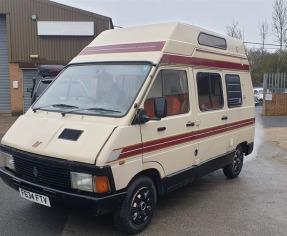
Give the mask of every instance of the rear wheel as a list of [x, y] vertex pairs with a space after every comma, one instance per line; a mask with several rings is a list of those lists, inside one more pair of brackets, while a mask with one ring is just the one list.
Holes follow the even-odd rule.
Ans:
[[237, 177], [240, 173], [242, 169], [243, 165], [243, 163], [244, 155], [242, 146], [239, 145], [236, 149], [235, 154], [234, 154], [232, 163], [225, 167], [223, 169], [224, 174], [229, 178], [233, 178]]
[[128, 234], [136, 234], [144, 230], [148, 225], [151, 221], [155, 212], [156, 208], [157, 196], [155, 185], [151, 179], [145, 176], [141, 176], [133, 181], [128, 190], [127, 195], [122, 205], [117, 212], [114, 213], [114, 218], [116, 227], [120, 230]]

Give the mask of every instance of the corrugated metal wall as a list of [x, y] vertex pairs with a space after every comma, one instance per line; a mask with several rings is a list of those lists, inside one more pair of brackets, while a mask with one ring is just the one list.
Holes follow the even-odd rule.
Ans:
[[31, 105], [31, 92], [29, 92], [33, 87], [33, 78], [38, 77], [38, 70], [36, 69], [25, 69], [23, 70], [22, 71], [22, 75], [23, 87], [22, 85], [23, 91], [23, 111], [24, 113], [28, 110]]
[[[10, 42], [11, 46], [10, 59], [11, 62], [28, 62], [36, 64], [45, 64], [48, 62], [52, 64], [67, 62], [71, 60], [75, 56], [101, 32], [110, 28], [111, 18], [84, 11], [56, 3], [45, 0], [0, 0], [0, 13], [9, 13], [9, 17], [8, 21], [10, 33]], [[94, 21], [94, 37], [82, 36], [37, 36], [37, 22], [38, 21]], [[35, 54], [39, 55], [39, 59], [32, 59], [28, 56]], [[37, 20], [33, 21], [31, 18], [32, 15], [37, 15]]]
[[11, 109], [10, 108], [11, 104], [10, 93], [10, 83], [9, 73], [8, 52], [8, 46], [7, 33], [6, 20], [6, 16], [0, 14], [0, 113], [10, 113]]

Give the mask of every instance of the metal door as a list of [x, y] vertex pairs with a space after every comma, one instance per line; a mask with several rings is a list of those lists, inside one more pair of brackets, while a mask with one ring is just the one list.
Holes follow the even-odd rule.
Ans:
[[[171, 177], [169, 181], [170, 186], [175, 186], [179, 183], [186, 181], [191, 177], [189, 170], [194, 164], [194, 139], [193, 132], [195, 128], [194, 125], [194, 114], [192, 109], [190, 106], [190, 96], [194, 97], [194, 94], [190, 93], [188, 87], [189, 86], [187, 69], [180, 68], [176, 69], [162, 68], [157, 75], [144, 103], [144, 108], [149, 117], [154, 117], [153, 97], [165, 96], [167, 100], [167, 117], [163, 118], [159, 121], [150, 120], [148, 123], [141, 125], [141, 129], [143, 146], [143, 162], [146, 163], [151, 162], [160, 163], [167, 177]], [[175, 176], [178, 176], [175, 178], [171, 178]]]
[[226, 126], [228, 118], [227, 114], [226, 105], [224, 98], [224, 83], [221, 71], [215, 71], [204, 69], [194, 69], [194, 77], [196, 81], [197, 95], [197, 100], [198, 104], [196, 106], [197, 112], [196, 119], [196, 132], [198, 136], [198, 163], [196, 164], [201, 164], [214, 158], [219, 157], [227, 153], [227, 143], [228, 137], [226, 131]]
[[31, 93], [33, 86], [33, 78], [37, 77], [38, 75], [38, 70], [36, 69], [22, 69], [23, 93], [23, 111], [24, 113], [28, 110], [31, 105]]
[[1, 15], [0, 13], [0, 113], [11, 113], [11, 107], [10, 86], [10, 81], [8, 55], [8, 45], [7, 32], [6, 19], [6, 15]]

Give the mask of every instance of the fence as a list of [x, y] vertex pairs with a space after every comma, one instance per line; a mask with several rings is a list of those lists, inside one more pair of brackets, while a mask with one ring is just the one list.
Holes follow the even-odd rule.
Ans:
[[263, 115], [287, 115], [287, 74], [264, 74], [263, 89]]
[[266, 93], [287, 93], [287, 74], [283, 74], [264, 74], [263, 86], [265, 94]]

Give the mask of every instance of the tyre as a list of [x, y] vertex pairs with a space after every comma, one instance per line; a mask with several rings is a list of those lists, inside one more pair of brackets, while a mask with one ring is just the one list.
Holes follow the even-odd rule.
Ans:
[[239, 145], [236, 149], [235, 154], [234, 154], [232, 163], [225, 167], [223, 169], [224, 174], [229, 178], [233, 178], [237, 177], [240, 173], [243, 166], [243, 163], [244, 155], [242, 146]]
[[157, 198], [157, 194], [155, 186], [152, 180], [145, 176], [140, 176], [139, 178], [135, 179], [129, 187], [126, 197], [124, 201], [118, 210], [114, 215], [115, 226], [121, 231], [128, 234], [136, 234], [144, 230], [148, 226], [152, 219], [156, 209]]

